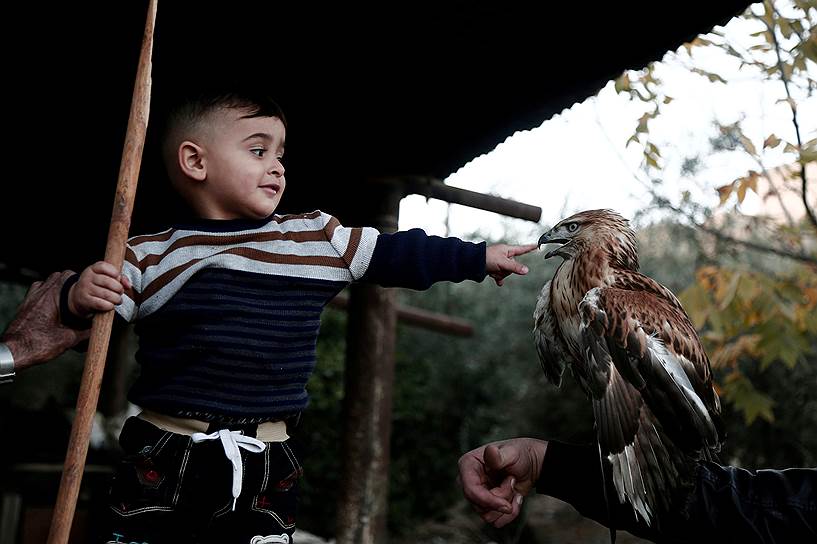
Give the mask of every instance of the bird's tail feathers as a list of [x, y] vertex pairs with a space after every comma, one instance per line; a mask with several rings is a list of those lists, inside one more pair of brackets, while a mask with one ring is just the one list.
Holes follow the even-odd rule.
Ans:
[[601, 443], [597, 442], [599, 455], [600, 467], [602, 477], [603, 493], [607, 515], [611, 544], [615, 544], [616, 538], [616, 534], [615, 525], [613, 517], [613, 510], [610, 505], [610, 499], [608, 491], [608, 484], [606, 466], [604, 460]]
[[612, 467], [612, 480], [619, 502], [630, 504], [636, 516], [644, 520], [648, 526], [656, 526], [658, 515], [669, 510], [675, 492], [683, 486], [690, 471], [690, 461], [663, 431], [653, 414], [640, 400], [633, 387], [619, 376], [613, 376], [607, 394], [594, 402], [594, 409], [602, 452]]

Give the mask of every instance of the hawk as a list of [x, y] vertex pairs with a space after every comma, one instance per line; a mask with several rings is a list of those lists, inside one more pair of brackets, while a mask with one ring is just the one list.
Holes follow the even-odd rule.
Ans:
[[696, 459], [712, 459], [722, 443], [724, 432], [719, 399], [714, 389], [709, 361], [690, 319], [674, 294], [666, 287], [639, 272], [636, 238], [627, 220], [612, 210], [586, 210], [561, 221], [539, 239], [539, 245], [558, 243], [544, 258], [560, 256], [563, 260], [551, 280], [544, 285], [535, 307], [533, 335], [545, 376], [558, 387], [566, 364], [592, 403], [600, 454], [611, 464], [612, 480], [620, 503], [629, 503], [636, 515], [652, 526], [660, 512], [668, 510], [674, 492], [682, 488]]

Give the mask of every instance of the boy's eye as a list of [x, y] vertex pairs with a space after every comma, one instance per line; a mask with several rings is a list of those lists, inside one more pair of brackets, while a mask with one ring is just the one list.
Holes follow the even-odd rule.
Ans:
[[259, 157], [263, 157], [266, 151], [266, 149], [262, 148], [254, 148], [249, 151]]

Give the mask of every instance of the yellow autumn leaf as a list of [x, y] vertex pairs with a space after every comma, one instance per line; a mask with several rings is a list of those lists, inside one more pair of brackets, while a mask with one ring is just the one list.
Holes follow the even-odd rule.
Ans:
[[774, 134], [770, 134], [764, 142], [763, 147], [766, 148], [773, 148], [781, 143], [781, 139]]
[[743, 203], [746, 193], [747, 187], [747, 183], [746, 185], [745, 180], [740, 180], [740, 183], [737, 184], [737, 189], [738, 201], [739, 203]]
[[760, 174], [755, 171], [750, 171], [749, 175], [746, 179], [745, 183], [751, 190], [757, 194], [757, 185]]
[[720, 202], [719, 205], [724, 205], [731, 195], [734, 188], [733, 184], [728, 184], [717, 188], [718, 193], [720, 198]]
[[756, 149], [754, 145], [749, 138], [741, 133], [739, 136], [739, 138], [746, 151], [752, 155], [757, 155]]
[[732, 184], [737, 187], [738, 199], [739, 203], [743, 203], [747, 189], [751, 189], [757, 194], [757, 181], [759, 174], [754, 171], [750, 171], [746, 177], [739, 178]]

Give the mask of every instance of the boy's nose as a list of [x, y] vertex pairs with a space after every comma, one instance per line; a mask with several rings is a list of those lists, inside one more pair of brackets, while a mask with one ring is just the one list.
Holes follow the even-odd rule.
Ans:
[[270, 168], [267, 173], [270, 175], [283, 176], [285, 172], [285, 169], [283, 165], [280, 161], [275, 161]]

